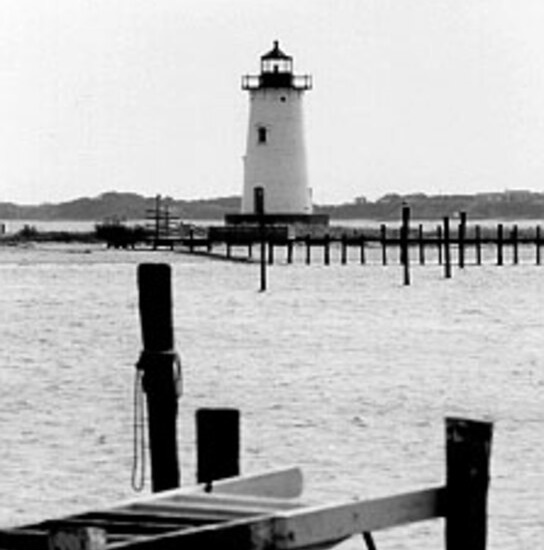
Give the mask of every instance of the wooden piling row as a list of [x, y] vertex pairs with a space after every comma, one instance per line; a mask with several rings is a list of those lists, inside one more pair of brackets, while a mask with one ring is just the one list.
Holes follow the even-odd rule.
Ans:
[[[305, 250], [305, 264], [310, 265], [313, 259], [312, 254], [314, 246], [322, 251], [322, 261], [325, 266], [331, 265], [335, 256], [341, 265], [347, 265], [351, 258], [349, 250], [359, 248], [359, 262], [362, 266], [368, 262], [367, 250], [374, 245], [380, 252], [380, 263], [385, 266], [390, 262], [390, 249], [399, 250], [398, 256], [403, 275], [402, 280], [405, 285], [410, 285], [410, 256], [412, 249], [420, 266], [433, 263], [444, 266], [444, 276], [450, 279], [453, 275], [454, 260], [459, 269], [463, 269], [470, 263], [479, 266], [483, 264], [483, 248], [493, 246], [496, 252], [496, 266], [503, 266], [506, 260], [505, 253], [511, 251], [511, 264], [518, 265], [522, 259], [520, 247], [535, 245], [535, 265], [541, 265], [542, 232], [539, 224], [531, 235], [516, 224], [506, 229], [503, 223], [497, 224], [495, 232], [492, 228], [483, 228], [479, 225], [468, 228], [466, 213], [460, 212], [458, 226], [452, 232], [450, 216], [445, 217], [442, 224], [437, 225], [434, 232], [426, 232], [421, 222], [413, 232], [409, 228], [410, 212], [409, 206], [403, 206], [401, 224], [398, 229], [390, 229], [384, 224], [380, 224], [378, 231], [368, 231], [351, 234], [344, 232], [338, 235], [332, 235], [328, 232], [320, 236], [290, 237], [271, 238], [269, 231], [264, 224], [259, 224], [259, 238], [261, 246], [261, 291], [266, 289], [266, 265], [272, 265], [276, 261], [276, 249], [284, 247], [286, 251], [284, 257], [287, 264], [292, 264], [295, 260], [296, 245], [301, 243]], [[232, 260], [243, 259], [234, 255], [234, 247], [247, 246], [247, 260], [253, 259], [253, 242], [224, 239], [225, 258]], [[210, 252], [213, 244], [203, 237], [196, 238], [192, 229], [183, 243], [191, 253], [200, 250], [205, 245]], [[428, 253], [428, 247], [433, 247], [433, 256]], [[336, 249], [337, 256], [332, 255]]]

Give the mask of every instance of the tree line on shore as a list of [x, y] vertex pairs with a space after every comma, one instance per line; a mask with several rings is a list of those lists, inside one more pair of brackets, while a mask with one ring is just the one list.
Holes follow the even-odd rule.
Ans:
[[[467, 213], [469, 219], [492, 219], [496, 218], [525, 219], [538, 219], [544, 217], [544, 193], [525, 191], [506, 191], [499, 193], [479, 193], [471, 195], [427, 195], [422, 193], [405, 195], [390, 193], [372, 202], [361, 196], [352, 202], [334, 205], [314, 205], [314, 213], [327, 214], [333, 219], [379, 219], [383, 220], [398, 219], [401, 206], [405, 203], [411, 207], [413, 217], [419, 219], [440, 219], [444, 216], [452, 216], [462, 211]], [[93, 198], [86, 197], [56, 204], [20, 205], [12, 203], [0, 202], [0, 220], [24, 219], [29, 220], [97, 220], [115, 219], [138, 220], [145, 219], [156, 207], [156, 197], [147, 197], [134, 193], [107, 192]], [[185, 220], [222, 220], [227, 213], [237, 213], [240, 209], [241, 200], [239, 196], [230, 196], [210, 199], [190, 200], [179, 200], [164, 196], [161, 200], [162, 206], [167, 205], [173, 215]]]

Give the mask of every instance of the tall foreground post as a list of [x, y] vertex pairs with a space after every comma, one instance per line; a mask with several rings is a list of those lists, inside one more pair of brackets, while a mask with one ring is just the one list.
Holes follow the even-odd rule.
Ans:
[[147, 397], [152, 486], [154, 492], [175, 488], [179, 486], [179, 470], [177, 448], [177, 433], [176, 428], [178, 404], [179, 359], [174, 349], [172, 310], [171, 270], [168, 264], [141, 264], [138, 269], [139, 303], [142, 330], [143, 350], [137, 367], [143, 371], [142, 385]]
[[485, 550], [487, 535], [487, 494], [489, 483], [489, 468], [492, 434], [492, 423], [455, 418], [447, 418], [446, 423], [446, 454], [447, 466], [445, 524], [446, 550]]

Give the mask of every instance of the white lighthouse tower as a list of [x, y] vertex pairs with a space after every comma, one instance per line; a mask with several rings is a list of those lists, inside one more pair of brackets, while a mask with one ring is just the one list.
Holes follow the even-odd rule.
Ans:
[[244, 182], [241, 215], [229, 217], [231, 222], [250, 221], [255, 213], [255, 188], [263, 188], [266, 215], [270, 222], [312, 222], [312, 198], [308, 182], [303, 113], [303, 96], [312, 86], [311, 75], [293, 75], [293, 59], [281, 50], [276, 40], [272, 50], [261, 56], [260, 75], [244, 75], [241, 88], [249, 92], [250, 104], [246, 151], [244, 158]]

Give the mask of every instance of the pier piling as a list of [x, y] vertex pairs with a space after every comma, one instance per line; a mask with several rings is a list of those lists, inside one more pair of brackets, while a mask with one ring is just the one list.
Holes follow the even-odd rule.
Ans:
[[324, 248], [324, 264], [326, 265], [330, 265], [330, 236], [327, 232], [324, 237], [324, 242], [323, 244]]
[[497, 229], [497, 265], [502, 267], [503, 263], [503, 224], [498, 224]]
[[458, 264], [460, 269], [463, 269], [465, 266], [465, 249], [466, 227], [466, 212], [460, 212], [460, 222], [458, 228]]
[[360, 245], [360, 262], [363, 266], [366, 262], [365, 251], [365, 239], [364, 235], [361, 235], [359, 239]]
[[449, 417], [446, 421], [446, 508], [445, 513], [446, 523], [445, 528], [446, 550], [485, 550], [487, 534], [487, 493], [489, 484], [492, 431], [491, 423]]
[[254, 187], [254, 207], [255, 213], [258, 217], [259, 223], [260, 258], [260, 291], [262, 292], [266, 291], [267, 287], [266, 258], [266, 243], [265, 222], [264, 187]]
[[518, 234], [518, 226], [514, 225], [511, 232], [511, 236], [513, 252], [513, 264], [516, 265], [519, 263], [519, 257]]
[[424, 239], [423, 224], [419, 224], [418, 230], [418, 234], [419, 256], [419, 261], [420, 265], [425, 265], [425, 244]]
[[345, 233], [343, 233], [341, 237], [341, 263], [342, 265], [346, 265], [347, 261], [347, 237]]
[[380, 229], [380, 237], [382, 248], [382, 265], [387, 265], [387, 246], [386, 233], [387, 229], [385, 224], [381, 224]]
[[410, 206], [403, 206], [402, 211], [402, 222], [400, 240], [400, 252], [401, 262], [403, 266], [403, 282], [405, 286], [410, 285], [410, 269], [409, 246], [409, 233], [410, 211]]
[[541, 227], [539, 224], [536, 228], [535, 240], [536, 250], [536, 265], [541, 265]]
[[452, 275], [451, 265], [450, 242], [450, 233], [449, 218], [447, 215], [444, 219], [444, 258], [445, 274], [445, 278], [449, 279]]
[[438, 262], [439, 265], [442, 265], [443, 261], [443, 256], [442, 252], [443, 250], [442, 233], [442, 226], [438, 225], [436, 229], [437, 235], [436, 242], [437, 244]]
[[481, 228], [478, 224], [475, 228], [475, 244], [476, 262], [477, 266], [482, 264], [482, 259], [481, 238]]
[[175, 488], [179, 486], [179, 470], [177, 448], [177, 426], [178, 400], [179, 360], [174, 348], [172, 309], [171, 274], [170, 266], [166, 264], [141, 264], [138, 269], [139, 303], [143, 344], [143, 350], [137, 366], [143, 372], [142, 385], [147, 398], [152, 487], [154, 492]]

